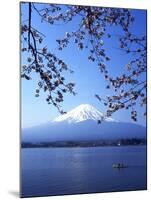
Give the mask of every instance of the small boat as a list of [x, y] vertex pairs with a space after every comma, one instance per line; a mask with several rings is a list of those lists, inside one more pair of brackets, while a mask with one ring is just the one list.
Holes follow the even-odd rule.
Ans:
[[112, 167], [115, 168], [121, 169], [122, 168], [127, 168], [129, 166], [127, 166], [122, 163], [117, 163], [119, 164], [113, 164]]

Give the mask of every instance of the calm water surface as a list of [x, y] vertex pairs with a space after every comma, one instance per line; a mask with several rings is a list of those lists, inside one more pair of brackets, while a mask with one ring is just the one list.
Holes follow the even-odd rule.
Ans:
[[[146, 189], [146, 146], [129, 146], [127, 147], [102, 147], [80, 148], [36, 148], [22, 149], [21, 152], [22, 156], [21, 165], [22, 169], [21, 176], [21, 183], [22, 197], [39, 196], [55, 195], [72, 194], [89, 193], [104, 192], [119, 191], [136, 190], [141, 190]], [[119, 162], [125, 163], [129, 167], [120, 170], [112, 168], [112, 164]]]

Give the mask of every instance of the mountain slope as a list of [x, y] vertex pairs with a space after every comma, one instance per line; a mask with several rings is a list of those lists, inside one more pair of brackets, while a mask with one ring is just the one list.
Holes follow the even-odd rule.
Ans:
[[103, 139], [110, 140], [118, 139], [137, 138], [146, 138], [146, 128], [142, 126], [135, 124], [131, 123], [119, 122], [111, 118], [106, 119], [100, 124], [96, 123], [98, 119], [104, 115], [95, 109], [95, 108], [91, 106], [86, 104], [87, 105], [81, 105], [66, 114], [61, 116], [57, 118], [52, 122], [47, 123], [42, 125], [30, 128], [24, 129], [22, 131], [22, 136], [21, 140], [24, 142], [38, 142], [61, 141], [73, 141], [88, 140], [86, 141], [93, 140], [99, 140]]
[[128, 123], [118, 122], [120, 123], [110, 122], [102, 122], [102, 124], [97, 124], [95, 121], [91, 120], [87, 120], [82, 122], [76, 123], [51, 123], [31, 128], [25, 129], [22, 132], [22, 141], [31, 142], [38, 142], [59, 141], [68, 141], [73, 140], [71, 141], [90, 140], [98, 140], [102, 139], [111, 140], [117, 139], [138, 138], [145, 138], [146, 136], [146, 128], [139, 125]]

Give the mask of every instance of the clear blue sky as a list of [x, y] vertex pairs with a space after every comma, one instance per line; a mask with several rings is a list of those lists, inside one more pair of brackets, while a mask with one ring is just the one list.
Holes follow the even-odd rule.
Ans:
[[[101, 73], [100, 73], [96, 63], [89, 62], [87, 59], [87, 52], [78, 50], [74, 44], [70, 44], [68, 48], [66, 48], [62, 51], [57, 51], [57, 46], [56, 39], [63, 38], [66, 32], [76, 30], [78, 23], [78, 17], [70, 23], [65, 25], [49, 25], [45, 23], [41, 23], [39, 16], [33, 12], [32, 15], [32, 22], [33, 26], [42, 32], [47, 36], [44, 41], [48, 48], [53, 52], [59, 57], [63, 59], [73, 70], [75, 74], [66, 73], [65, 76], [67, 81], [72, 81], [76, 83], [75, 90], [78, 95], [74, 96], [67, 94], [62, 105], [64, 110], [68, 111], [77, 106], [81, 104], [87, 103], [92, 105], [102, 112], [105, 112], [105, 108], [94, 96], [96, 93], [103, 97], [107, 96], [112, 94], [112, 90], [105, 89], [106, 83]], [[22, 95], [22, 127], [28, 127], [47, 122], [53, 119], [60, 114], [58, 112], [53, 106], [47, 104], [45, 100], [46, 95], [41, 92], [39, 99], [35, 97], [35, 90], [37, 86], [37, 81], [38, 79], [37, 75], [33, 75], [31, 81], [22, 80], [21, 97]], [[119, 73], [123, 72], [124, 66], [129, 62], [130, 58], [122, 52], [116, 48], [117, 44], [116, 37], [113, 37], [110, 41], [106, 39], [104, 41], [106, 50], [111, 58], [111, 60], [108, 64], [109, 70], [112, 75], [116, 75]], [[135, 22], [131, 28], [133, 32], [137, 35], [142, 35], [146, 34], [146, 11], [142, 10], [132, 10], [135, 17]], [[112, 117], [120, 121], [132, 122], [128, 111], [123, 110], [113, 114]], [[145, 126], [145, 121], [146, 119], [142, 117], [143, 110], [138, 105], [137, 109], [139, 114], [137, 123], [141, 124]], [[27, 9], [26, 5], [22, 5], [22, 9], [23, 17], [22, 15], [23, 20], [27, 19]], [[120, 28], [111, 28], [109, 33], [117, 32], [115, 33], [120, 33]], [[39, 7], [43, 8], [44, 5], [40, 4]], [[26, 59], [24, 56], [22, 60]]]

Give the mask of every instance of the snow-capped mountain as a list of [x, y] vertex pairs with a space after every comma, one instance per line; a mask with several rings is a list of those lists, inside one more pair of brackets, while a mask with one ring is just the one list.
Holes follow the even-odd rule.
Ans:
[[[81, 122], [87, 120], [92, 120], [96, 121], [99, 120], [103, 120], [104, 116], [103, 113], [102, 113], [99, 111], [94, 107], [88, 104], [82, 104], [72, 110], [63, 115], [61, 115], [53, 120], [55, 122], [65, 122], [65, 121], [69, 123], [76, 123]], [[109, 122], [117, 121], [111, 118], [105, 118], [104, 120], [107, 121], [111, 121]]]
[[34, 142], [32, 143], [38, 142], [61, 141], [88, 141], [105, 139], [106, 140], [122, 139], [133, 138], [146, 138], [146, 128], [142, 126], [133, 123], [119, 122], [111, 118], [107, 118], [103, 120], [101, 124], [98, 124], [97, 121], [103, 119], [103, 114], [96, 109], [92, 106], [87, 104], [83, 104], [65, 114], [58, 117], [51, 122], [41, 125], [30, 128], [22, 129], [22, 141], [25, 142]]

